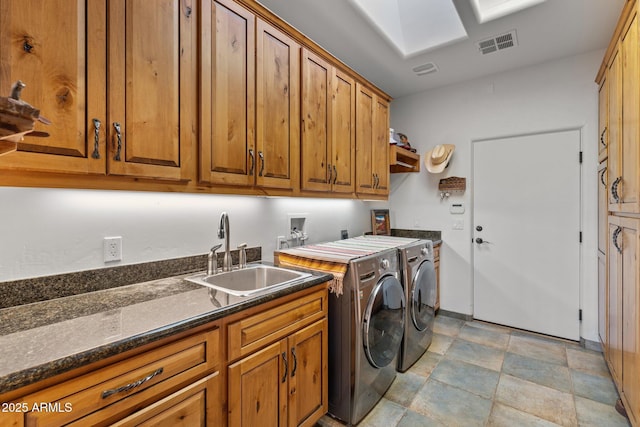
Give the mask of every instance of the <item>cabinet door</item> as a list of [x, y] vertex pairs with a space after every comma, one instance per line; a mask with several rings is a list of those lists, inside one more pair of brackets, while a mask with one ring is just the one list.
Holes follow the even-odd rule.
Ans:
[[257, 168], [256, 184], [262, 187], [281, 188], [289, 189], [297, 185], [296, 179], [299, 162], [299, 105], [300, 47], [294, 40], [270, 25], [259, 19], [257, 23], [257, 61], [256, 84], [257, 114], [256, 120]]
[[608, 119], [609, 109], [608, 104], [609, 100], [608, 85], [608, 79], [605, 77], [599, 89], [599, 128], [598, 151], [598, 157], [600, 162], [607, 158], [608, 150], [607, 152], [609, 134], [608, 133]]
[[356, 85], [354, 79], [346, 73], [336, 69], [333, 78], [333, 94], [331, 106], [331, 148], [330, 165], [332, 169], [331, 176], [332, 191], [343, 193], [353, 193], [355, 189], [355, 125]]
[[372, 156], [374, 143], [373, 122], [375, 103], [375, 98], [373, 93], [359, 83], [356, 86], [356, 190], [358, 193], [367, 194], [375, 193], [374, 184], [374, 174], [372, 162]]
[[609, 119], [608, 162], [608, 178], [607, 182], [609, 187], [608, 196], [609, 211], [619, 212], [619, 207], [618, 202], [615, 197], [616, 192], [612, 191], [615, 182], [619, 182], [619, 177], [621, 177], [621, 119], [622, 97], [620, 55], [619, 48], [613, 54], [610, 63], [607, 77], [609, 81]]
[[622, 261], [621, 256], [620, 235], [622, 231], [620, 217], [609, 216], [609, 238], [608, 259], [608, 318], [608, 347], [607, 352], [609, 365], [612, 376], [614, 380], [617, 384], [621, 384], [622, 372]]
[[[20, 169], [44, 171], [105, 174], [105, 136], [106, 38], [106, 7], [104, 1], [63, 0], [59, 1], [17, 0], [3, 0], [0, 4], [0, 94], [8, 97], [11, 86], [19, 79], [26, 84], [21, 98], [41, 111], [42, 115], [53, 123], [47, 126], [37, 122], [35, 130], [48, 132], [50, 137], [40, 138], [27, 135], [15, 151], [0, 157], [0, 168], [5, 169]], [[95, 133], [94, 118], [100, 122], [101, 128]]]
[[622, 132], [621, 159], [622, 159], [620, 176], [622, 177], [618, 188], [620, 199], [620, 210], [624, 212], [640, 212], [639, 194], [640, 186], [639, 162], [638, 157], [640, 151], [638, 142], [640, 127], [638, 123], [640, 112], [640, 95], [639, 76], [640, 68], [638, 62], [638, 28], [637, 17], [634, 16], [621, 42], [622, 66]]
[[331, 127], [331, 101], [330, 91], [332, 67], [324, 60], [306, 49], [303, 49], [302, 58], [302, 105], [301, 109], [302, 119], [301, 160], [301, 168], [302, 190], [329, 191], [331, 187], [329, 180], [331, 169], [329, 158]]
[[635, 426], [640, 419], [640, 311], [640, 300], [638, 265], [636, 258], [639, 252], [640, 238], [640, 220], [635, 218], [622, 218], [620, 221], [622, 229], [619, 240], [622, 251], [621, 257], [622, 261], [622, 386], [622, 392], [626, 400], [626, 407]]
[[208, 183], [250, 186], [254, 184], [257, 162], [257, 154], [255, 150], [255, 85], [251, 83], [255, 81], [255, 16], [249, 11], [230, 0], [217, 0], [202, 2], [201, 49], [201, 106], [200, 129], [201, 133], [200, 162], [200, 181]]
[[374, 185], [376, 194], [388, 196], [389, 190], [389, 176], [390, 172], [389, 159], [389, 103], [382, 99], [376, 96], [373, 127], [373, 140], [374, 146], [372, 155], [373, 171], [375, 177], [375, 181]]
[[607, 193], [608, 186], [607, 185], [607, 162], [603, 161], [599, 166], [598, 171], [598, 249], [602, 254], [606, 254], [607, 246], [607, 218], [608, 214]]
[[228, 367], [228, 423], [229, 427], [256, 426], [266, 427], [287, 426], [287, 379], [291, 363], [288, 355], [287, 340], [283, 339], [233, 364]]
[[291, 335], [288, 340], [289, 352], [293, 366], [290, 368], [289, 381], [289, 426], [314, 426], [316, 421], [328, 411], [328, 390], [327, 386], [328, 372], [328, 340], [327, 335], [328, 331], [327, 320], [325, 319], [309, 326]]
[[606, 255], [602, 253], [598, 252], [598, 329], [599, 335], [606, 358], [609, 344], [608, 337], [608, 303], [607, 270]]
[[196, 76], [193, 44], [197, 28], [197, 14], [194, 10], [195, 2], [185, 2], [174, 0], [160, 0], [150, 3], [144, 0], [114, 0], [109, 2], [108, 17], [109, 39], [108, 62], [109, 66], [108, 107], [108, 173], [114, 175], [125, 175], [174, 180], [187, 179], [186, 167], [194, 135], [195, 124]]

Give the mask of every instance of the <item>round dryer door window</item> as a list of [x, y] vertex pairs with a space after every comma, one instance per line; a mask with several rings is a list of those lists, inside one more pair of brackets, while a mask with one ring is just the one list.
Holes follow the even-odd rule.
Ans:
[[398, 353], [404, 331], [405, 301], [402, 285], [394, 276], [384, 276], [376, 285], [369, 298], [363, 321], [363, 337], [365, 352], [370, 363], [377, 368], [385, 367], [395, 358]]
[[425, 260], [419, 267], [412, 283], [410, 307], [411, 316], [414, 326], [420, 331], [425, 331], [433, 321], [434, 317], [434, 312], [436, 285], [435, 269], [433, 263], [429, 260]]

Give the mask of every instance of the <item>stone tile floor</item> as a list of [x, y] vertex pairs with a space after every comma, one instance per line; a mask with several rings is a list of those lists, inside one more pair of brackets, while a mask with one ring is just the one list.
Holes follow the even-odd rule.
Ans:
[[[405, 374], [400, 372], [383, 398], [358, 426], [402, 427], [452, 426], [593, 426], [602, 427], [629, 426], [628, 421], [617, 413], [614, 406], [618, 396], [605, 362], [601, 353], [584, 349], [576, 343], [547, 337], [477, 321], [466, 321], [439, 315], [435, 320], [433, 341], [428, 351]], [[317, 426], [331, 427], [344, 425], [325, 415]]]

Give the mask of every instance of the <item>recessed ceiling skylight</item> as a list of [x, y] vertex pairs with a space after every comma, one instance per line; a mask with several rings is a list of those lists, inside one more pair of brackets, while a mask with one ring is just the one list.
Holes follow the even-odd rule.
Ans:
[[404, 58], [410, 57], [429, 50], [467, 38], [467, 34], [452, 0], [350, 0], [363, 15], [374, 24], [375, 28], [393, 45]]
[[479, 23], [484, 23], [519, 11], [536, 5], [542, 3], [547, 0], [470, 0], [476, 16]]

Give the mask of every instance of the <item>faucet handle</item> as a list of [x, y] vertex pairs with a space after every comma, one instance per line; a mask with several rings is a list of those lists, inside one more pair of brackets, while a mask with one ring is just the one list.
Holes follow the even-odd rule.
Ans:
[[212, 247], [208, 255], [207, 266], [207, 275], [212, 275], [217, 273], [217, 262], [216, 251], [221, 248], [222, 244], [217, 244]]
[[239, 249], [239, 261], [238, 268], [241, 269], [246, 268], [247, 264], [246, 250], [247, 244], [248, 243], [243, 243], [239, 245], [238, 244], [237, 249]]

